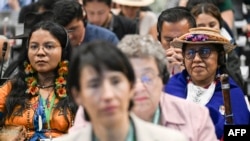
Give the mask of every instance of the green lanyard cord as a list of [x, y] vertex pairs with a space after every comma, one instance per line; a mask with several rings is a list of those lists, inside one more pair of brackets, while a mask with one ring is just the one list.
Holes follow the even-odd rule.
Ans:
[[[49, 104], [49, 108], [46, 102], [46, 100], [45, 100], [41, 97], [43, 104], [43, 105], [45, 109], [45, 114], [46, 120], [48, 127], [48, 129], [50, 129], [50, 125], [49, 122], [50, 124], [50, 119], [52, 111], [53, 105], [54, 107], [55, 97], [56, 97], [54, 93], [53, 94], [52, 98]], [[46, 99], [49, 100], [49, 97]]]
[[160, 116], [160, 106], [158, 106], [153, 118], [153, 121], [151, 121], [155, 124], [159, 124]]

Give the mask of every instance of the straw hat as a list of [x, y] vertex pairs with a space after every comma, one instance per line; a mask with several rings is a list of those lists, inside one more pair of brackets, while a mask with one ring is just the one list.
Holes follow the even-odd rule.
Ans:
[[171, 43], [171, 45], [177, 48], [182, 48], [183, 44], [218, 44], [222, 44], [226, 53], [227, 53], [234, 49], [236, 46], [230, 43], [230, 41], [226, 39], [226, 38], [221, 35], [219, 30], [211, 29], [213, 28], [201, 27], [196, 27], [198, 28], [193, 28], [189, 29], [189, 32], [183, 35], [178, 38], [175, 38]]
[[131, 6], [140, 7], [147, 6], [153, 3], [155, 0], [113, 0], [113, 2], [114, 2], [121, 5]]

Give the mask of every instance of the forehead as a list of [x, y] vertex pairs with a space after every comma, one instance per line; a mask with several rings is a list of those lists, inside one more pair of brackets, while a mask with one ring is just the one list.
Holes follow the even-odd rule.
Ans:
[[133, 68], [135, 72], [140, 71], [154, 70], [158, 70], [157, 63], [155, 59], [156, 58], [154, 58], [150, 56], [150, 57], [130, 58], [130, 60], [132, 64]]
[[204, 47], [215, 48], [215, 44], [186, 44], [186, 49], [190, 49], [193, 48], [191, 49], [196, 48], [200, 48]]
[[170, 37], [174, 36], [172, 37], [174, 38], [180, 36], [188, 32], [190, 27], [188, 21], [185, 19], [182, 20], [177, 22], [170, 22], [164, 21], [162, 25], [162, 34], [167, 35]]
[[103, 1], [87, 1], [85, 5], [85, 8], [90, 8], [95, 9], [106, 8], [110, 6], [108, 5], [106, 5], [108, 4]]

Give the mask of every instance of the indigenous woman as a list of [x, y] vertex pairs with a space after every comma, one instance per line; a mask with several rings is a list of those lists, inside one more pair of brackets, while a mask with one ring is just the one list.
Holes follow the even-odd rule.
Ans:
[[48, 21], [36, 24], [30, 32], [27, 42], [27, 47], [22, 49], [26, 52], [19, 58], [23, 60], [18, 67], [19, 72], [17, 74], [12, 80], [6, 82], [0, 89], [0, 110], [3, 114], [2, 125], [22, 125], [26, 127], [27, 133], [27, 139], [34, 141], [41, 139], [52, 138], [65, 134], [72, 125], [74, 117], [75, 107], [73, 101], [70, 96], [67, 95], [66, 86], [66, 78], [68, 71], [69, 50], [70, 48], [67, 33], [62, 26], [52, 22]]
[[[225, 111], [223, 98], [220, 80], [220, 75], [224, 73], [228, 73], [225, 64], [225, 53], [227, 53], [234, 49], [234, 46], [225, 38], [220, 34], [219, 30], [203, 27], [189, 29], [188, 33], [183, 35], [180, 37], [175, 39], [171, 44], [175, 47], [182, 48], [184, 61], [185, 70], [180, 73], [173, 76], [165, 87], [165, 91], [171, 94], [185, 99], [208, 107], [210, 111], [210, 115], [212, 119], [216, 129], [217, 138], [220, 139], [223, 135], [225, 120]], [[230, 77], [229, 81], [230, 87], [230, 93], [234, 124], [250, 124], [250, 114], [246, 103], [244, 98], [244, 94], [241, 88], [236, 84], [234, 80]]]

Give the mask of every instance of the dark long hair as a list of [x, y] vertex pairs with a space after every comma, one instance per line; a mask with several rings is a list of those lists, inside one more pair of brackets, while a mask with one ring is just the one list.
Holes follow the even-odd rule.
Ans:
[[[23, 112], [26, 107], [27, 103], [33, 96], [29, 94], [26, 94], [25, 92], [27, 88], [27, 84], [24, 79], [28, 76], [25, 73], [24, 63], [22, 63], [26, 61], [29, 62], [28, 57], [28, 48], [24, 46], [22, 53], [20, 56], [21, 61], [18, 65], [18, 72], [15, 77], [11, 80], [12, 86], [12, 87], [11, 91], [6, 100], [5, 108], [3, 113], [3, 117], [2, 124], [3, 125], [5, 120], [11, 117], [16, 107], [20, 107], [19, 108], [17, 112]], [[62, 48], [62, 55], [61, 60], [69, 60], [70, 56], [71, 49], [67, 33], [65, 29], [61, 26], [60, 25], [50, 21], [45, 21], [37, 24], [33, 27], [30, 33], [29, 37], [27, 41], [27, 46], [29, 43], [30, 37], [31, 37], [34, 31], [41, 29], [49, 31], [54, 37], [58, 39]], [[60, 98], [56, 108], [62, 108], [64, 112], [64, 116], [65, 115], [67, 110], [71, 110], [73, 114], [76, 112], [76, 105], [71, 95], [69, 95], [65, 98]], [[58, 67], [55, 70], [56, 79], [58, 76], [57, 71]], [[66, 116], [65, 116], [67, 120], [68, 120]]]

